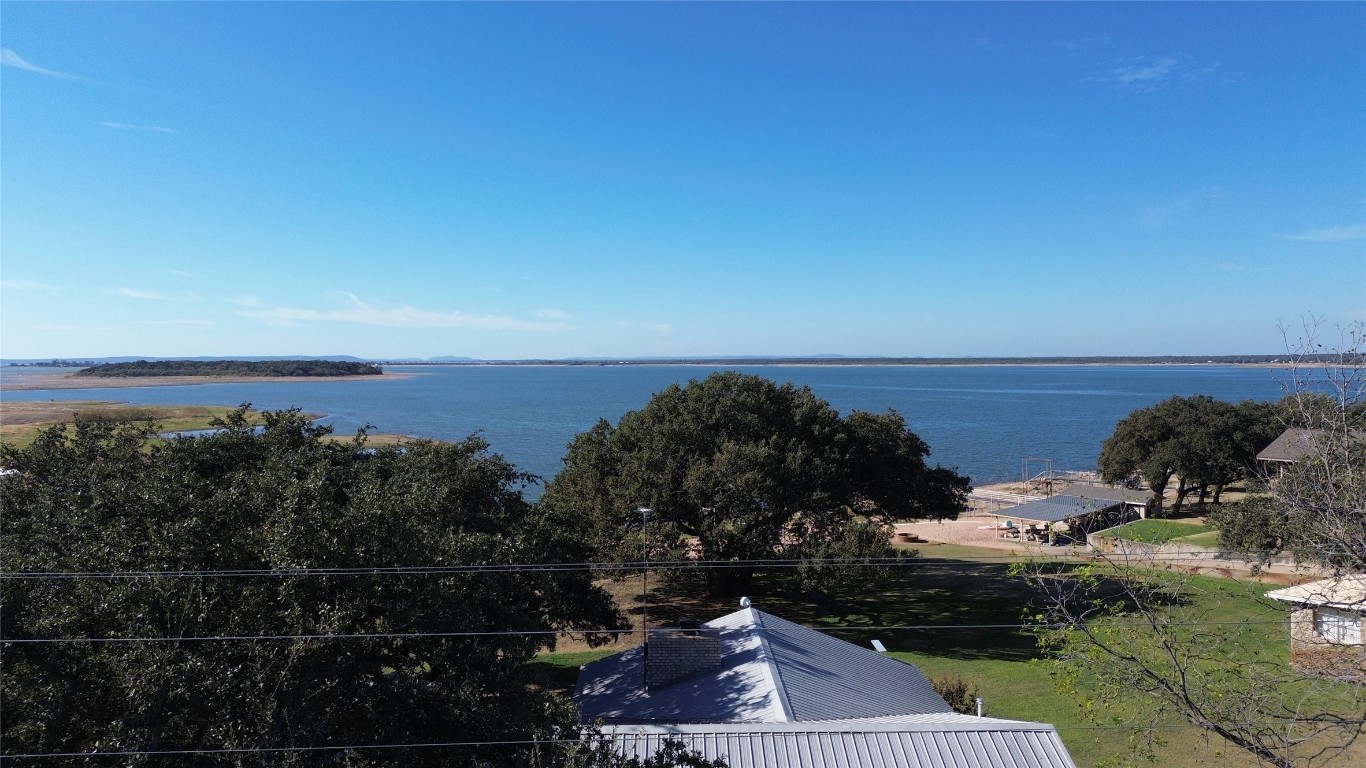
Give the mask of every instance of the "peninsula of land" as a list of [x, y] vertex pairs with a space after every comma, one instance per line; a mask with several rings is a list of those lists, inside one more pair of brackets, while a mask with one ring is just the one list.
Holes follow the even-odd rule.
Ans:
[[226, 376], [257, 378], [263, 377], [310, 378], [349, 376], [376, 376], [384, 374], [382, 367], [377, 364], [355, 361], [319, 360], [162, 360], [152, 361], [141, 360], [133, 362], [102, 363], [80, 369], [71, 376], [83, 378], [112, 378], [186, 376], [195, 376], [221, 378]]
[[308, 382], [357, 380], [392, 380], [408, 378], [405, 374], [386, 373], [379, 364], [347, 361], [285, 360], [254, 361], [232, 360], [213, 361], [165, 360], [95, 364], [69, 373], [26, 373], [21, 376], [7, 377], [0, 388], [6, 391], [47, 390], [176, 386], [216, 383]]

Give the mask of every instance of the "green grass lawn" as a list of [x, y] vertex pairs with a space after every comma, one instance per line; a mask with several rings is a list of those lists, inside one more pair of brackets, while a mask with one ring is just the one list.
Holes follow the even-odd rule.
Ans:
[[[1019, 627], [1035, 595], [1021, 579], [1009, 576], [1001, 552], [964, 547], [928, 547], [893, 588], [877, 593], [836, 595], [816, 602], [786, 591], [760, 574], [750, 594], [756, 608], [820, 629], [866, 648], [874, 637], [884, 642], [891, 655], [920, 667], [929, 677], [958, 674], [977, 688], [989, 716], [1055, 724], [1078, 766], [1097, 766], [1125, 753], [1132, 731], [1124, 726], [1142, 701], [1117, 701], [1100, 716], [1088, 716], [1084, 703], [1055, 684], [1052, 665], [1043, 659], [1032, 634]], [[1287, 616], [1279, 605], [1260, 599], [1269, 586], [1205, 577], [1192, 577], [1189, 601], [1178, 609], [1185, 615], [1230, 627], [1229, 652], [1284, 665], [1288, 663]], [[1157, 732], [1165, 743], [1157, 748], [1157, 765], [1250, 768], [1258, 763], [1239, 750], [1180, 721], [1169, 720]], [[679, 610], [710, 619], [734, 610], [733, 601], [699, 598], [700, 586], [684, 582], [658, 585], [650, 597], [652, 623], [668, 624]], [[545, 686], [567, 692], [571, 690], [580, 665], [615, 651], [611, 649], [540, 655], [534, 670]], [[1332, 766], [1355, 765], [1363, 754], [1357, 752], [1326, 764]], [[1083, 675], [1080, 686], [1085, 691], [1089, 683]]]
[[1112, 530], [1110, 534], [1126, 540], [1152, 544], [1161, 544], [1172, 540], [1215, 531], [1212, 527], [1197, 523], [1190, 523], [1171, 520], [1145, 519], [1132, 522]]
[[1176, 538], [1172, 540], [1176, 543], [1185, 544], [1215, 549], [1219, 548], [1219, 534], [1218, 530], [1209, 530], [1202, 533]]

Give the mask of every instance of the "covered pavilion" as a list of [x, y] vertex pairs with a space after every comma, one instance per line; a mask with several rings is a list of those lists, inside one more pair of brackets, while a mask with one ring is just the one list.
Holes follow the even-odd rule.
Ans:
[[1057, 538], [1049, 534], [1065, 533], [1070, 538], [1075, 538], [1076, 532], [1092, 530], [1103, 521], [1103, 527], [1119, 523], [1134, 513], [1128, 510], [1124, 500], [1104, 499], [1070, 495], [1057, 495], [1045, 499], [1028, 502], [989, 513], [1000, 521], [996, 529], [998, 538], [1015, 538], [1023, 541], [1046, 542]]

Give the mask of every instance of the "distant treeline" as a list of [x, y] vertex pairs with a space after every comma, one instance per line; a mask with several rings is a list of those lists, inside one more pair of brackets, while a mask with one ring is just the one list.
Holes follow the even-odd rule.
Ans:
[[1282, 355], [1221, 355], [1205, 356], [1187, 355], [1046, 357], [968, 357], [946, 358], [914, 357], [848, 357], [832, 356], [810, 357], [725, 357], [588, 359], [469, 360], [389, 361], [396, 365], [548, 365], [581, 366], [680, 365], [741, 366], [784, 365], [792, 366], [911, 365], [937, 366], [954, 365], [1187, 365], [1218, 364], [1222, 365], [1327, 364], [1339, 363], [1357, 365], [1364, 363], [1366, 359], [1356, 358], [1343, 360], [1333, 354], [1292, 356]]
[[9, 367], [74, 367], [83, 368], [96, 364], [92, 361], [62, 360], [55, 359], [51, 361], [39, 362], [11, 362], [6, 365]]
[[150, 361], [141, 360], [134, 362], [109, 363], [95, 365], [72, 374], [84, 377], [139, 377], [184, 376], [223, 377], [235, 376], [264, 377], [310, 377], [377, 375], [384, 373], [382, 367], [372, 363], [320, 360], [286, 360], [252, 361], [228, 360], [206, 361], [176, 360]]

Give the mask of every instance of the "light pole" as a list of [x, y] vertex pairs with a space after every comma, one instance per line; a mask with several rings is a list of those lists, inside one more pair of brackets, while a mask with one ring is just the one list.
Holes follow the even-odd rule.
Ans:
[[647, 534], [648, 518], [653, 509], [643, 506], [636, 508], [636, 512], [642, 515], [642, 617], [641, 621], [642, 641], [642, 677], [643, 689], [648, 689], [648, 645], [647, 622], [648, 595], [647, 586], [648, 544]]

